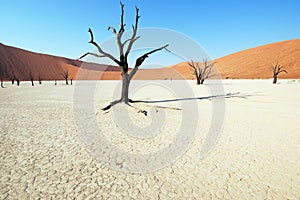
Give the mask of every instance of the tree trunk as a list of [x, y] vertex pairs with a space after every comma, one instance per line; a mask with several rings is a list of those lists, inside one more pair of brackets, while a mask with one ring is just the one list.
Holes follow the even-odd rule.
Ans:
[[276, 84], [277, 82], [277, 78], [276, 74], [273, 78], [273, 84]]
[[198, 77], [196, 77], [197, 81], [197, 85], [200, 85], [200, 78]]
[[129, 102], [129, 96], [128, 98], [129, 92], [129, 87], [130, 81], [128, 73], [123, 73], [122, 78], [122, 89], [120, 102], [122, 102], [126, 104], [130, 103]]
[[3, 81], [3, 79], [1, 79], [1, 87], [4, 88]]
[[66, 80], [66, 85], [68, 85], [68, 79], [66, 77], [65, 82]]
[[34, 86], [34, 83], [32, 78], [31, 81], [31, 85]]
[[204, 83], [204, 79], [203, 78], [200, 82], [200, 84], [203, 84]]

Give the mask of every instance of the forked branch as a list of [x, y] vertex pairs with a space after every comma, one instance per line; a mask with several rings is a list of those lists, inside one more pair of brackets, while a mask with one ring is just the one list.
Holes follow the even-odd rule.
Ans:
[[108, 53], [103, 50], [94, 40], [94, 38], [92, 30], [89, 27], [88, 31], [90, 34], [91, 39], [89, 43], [93, 44], [97, 49], [100, 54], [88, 53], [85, 54], [78, 59], [80, 59], [88, 55], [92, 55], [98, 57], [106, 57], [110, 59], [115, 62], [119, 67], [120, 63], [115, 57]]
[[190, 67], [193, 73], [193, 75], [197, 76], [198, 77], [200, 67], [199, 69], [199, 67], [198, 63], [194, 63], [194, 62], [192, 59], [190, 63], [189, 61], [188, 64]]
[[282, 72], [289, 73], [285, 70], [281, 70], [277, 72], [278, 74]]
[[272, 66], [271, 69], [273, 73], [273, 84], [276, 84], [277, 82], [277, 78], [279, 74], [283, 72], [288, 73], [285, 69], [282, 69], [283, 66], [281, 64], [280, 66], [277, 60], [277, 64], [276, 62], [275, 66]]
[[208, 63], [207, 59], [206, 58], [203, 62], [204, 66], [202, 67], [201, 68], [197, 62], [195, 63], [192, 59], [190, 63], [189, 61], [188, 64], [190, 67], [197, 80], [197, 84], [203, 84], [205, 79], [209, 78], [211, 74], [211, 71], [213, 67], [215, 64], [215, 62], [213, 62], [209, 64]]
[[125, 31], [125, 27], [124, 29], [125, 26], [124, 21], [124, 7], [125, 5], [120, 2], [121, 10], [120, 25], [119, 34], [124, 32]]
[[202, 73], [202, 78], [203, 80], [209, 78], [212, 69], [215, 64], [215, 62], [213, 62], [209, 64], [208, 63], [206, 58], [204, 61], [204, 67]]
[[277, 62], [274, 67], [273, 65], [271, 68], [275, 76], [276, 75], [277, 75], [281, 73], [282, 72], [289, 73], [285, 70], [281, 68], [284, 67], [278, 63], [278, 60]]
[[132, 78], [135, 74], [140, 66], [141, 66], [144, 61], [149, 55], [161, 50], [166, 49], [164, 50], [170, 51], [166, 48], [170, 45], [166, 44], [168, 45], [165, 45], [159, 48], [153, 50], [144, 54], [138, 58], [136, 60], [135, 66], [132, 70], [129, 75], [129, 79], [133, 79]]
[[[129, 53], [130, 52], [134, 42], [138, 39], [140, 38], [136, 36], [138, 27], [138, 22], [140, 17], [139, 14], [139, 10], [136, 6], [135, 9], [136, 7], [136, 12], [135, 25], [132, 25], [133, 32], [130, 41], [129, 39], [129, 43], [125, 54], [126, 60]], [[126, 40], [124, 43], [125, 45]]]

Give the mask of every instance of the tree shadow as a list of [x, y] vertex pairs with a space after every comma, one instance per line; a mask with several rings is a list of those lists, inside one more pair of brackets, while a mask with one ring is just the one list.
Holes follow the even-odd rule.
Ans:
[[[163, 103], [172, 102], [183, 101], [202, 100], [210, 100], [218, 99], [235, 98], [248, 99], [248, 97], [255, 96], [259, 95], [259, 93], [247, 94], [243, 94], [239, 92], [235, 92], [237, 93], [231, 93], [215, 95], [207, 96], [203, 97], [199, 97], [181, 98], [172, 99], [154, 100], [135, 100], [129, 99], [129, 103], [154, 103], [152, 104], [159, 103]], [[119, 101], [115, 101], [113, 102], [107, 106], [101, 109], [102, 111], [106, 111], [108, 110], [114, 105], [118, 103], [119, 103]], [[156, 107], [172, 109], [177, 110], [181, 110], [183, 109], [177, 108], [173, 108], [161, 106], [156, 106]]]
[[226, 98], [236, 98], [247, 99], [252, 96], [256, 95], [258, 94], [243, 94], [239, 92], [235, 92], [237, 93], [231, 93], [215, 95], [202, 97], [198, 97], [182, 98], [171, 99], [157, 100], [130, 100], [130, 103], [161, 103], [172, 102], [183, 101], [200, 100], [211, 100], [221, 98], [219, 99]]
[[285, 82], [280, 82], [280, 79], [279, 82], [276, 83], [279, 85], [292, 84], [299, 84], [300, 80], [292, 80]]

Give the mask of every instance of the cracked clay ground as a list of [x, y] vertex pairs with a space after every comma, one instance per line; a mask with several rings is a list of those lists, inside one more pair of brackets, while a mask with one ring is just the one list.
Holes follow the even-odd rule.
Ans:
[[[56, 86], [49, 82], [33, 87], [23, 81], [19, 87], [4, 83], [8, 87], [0, 90], [1, 99], [0, 106], [1, 115], [0, 130], [0, 199], [300, 199], [300, 133], [299, 128], [300, 114], [300, 83], [286, 80], [275, 86], [271, 84], [270, 80], [256, 80], [240, 81], [226, 80], [224, 83], [225, 93], [239, 94], [235, 97], [225, 98], [226, 104], [223, 128], [214, 149], [201, 161], [199, 154], [206, 134], [211, 126], [211, 100], [205, 99], [195, 101], [199, 108], [199, 117], [197, 132], [185, 154], [167, 166], [155, 171], [137, 173], [113, 169], [100, 162], [83, 145], [74, 118], [73, 106], [74, 102], [73, 93], [75, 85], [67, 86], [60, 83]], [[101, 82], [95, 93], [95, 106], [97, 119], [101, 124], [107, 138], [113, 143], [128, 151], [139, 153], [155, 151], [163, 148], [172, 142], [172, 134], [176, 134], [181, 118], [181, 110], [163, 109], [166, 115], [166, 119], [161, 134], [147, 142], [143, 141], [139, 143], [129, 138], [120, 131], [114, 121], [113, 112], [106, 113], [100, 112], [100, 108], [106, 106], [111, 97], [111, 90], [117, 83], [113, 81]], [[174, 98], [169, 93], [146, 87], [134, 93], [134, 99], [151, 100]], [[151, 122], [149, 116], [145, 116], [131, 108], [129, 115], [141, 126]], [[162, 102], [155, 104], [135, 104], [139, 108], [150, 111], [150, 106], [178, 107], [181, 102]], [[190, 85], [197, 97], [210, 96], [206, 86], [196, 86], [193, 81]], [[115, 159], [108, 156], [109, 162]]]

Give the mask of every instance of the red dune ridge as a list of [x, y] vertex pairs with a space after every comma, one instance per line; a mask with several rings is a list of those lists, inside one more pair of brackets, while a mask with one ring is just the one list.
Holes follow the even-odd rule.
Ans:
[[[30, 71], [36, 81], [40, 75], [43, 80], [59, 80], [63, 79], [62, 72], [68, 70], [70, 79], [89, 79], [116, 80], [121, 78], [121, 74], [118, 67], [91, 63], [84, 63], [85, 69], [81, 69], [81, 76], [77, 76], [77, 72], [83, 63], [82, 61], [49, 55], [36, 53], [21, 49], [4, 45], [0, 43], [0, 74], [2, 79], [9, 80], [14, 75], [21, 80], [29, 80]], [[300, 78], [300, 39], [294, 39], [261, 46], [245, 50], [222, 57], [215, 60], [217, 69], [223, 78], [247, 79], [272, 78], [271, 66], [277, 62], [282, 65], [288, 72], [288, 74], [280, 74], [278, 78]], [[171, 66], [158, 69], [140, 69], [134, 79], [194, 79], [189, 66], [185, 61]], [[101, 77], [95, 77], [95, 71], [103, 71]]]
[[[36, 53], [21, 49], [4, 45], [0, 43], [0, 75], [2, 79], [6, 80], [10, 80], [14, 76], [19, 79], [25, 81], [30, 80], [30, 71], [36, 81], [40, 75], [43, 80], [63, 80], [63, 72], [67, 70], [69, 71], [69, 79], [76, 79], [78, 70], [82, 66], [83, 62], [82, 61], [44, 54]], [[92, 77], [93, 71], [107, 71], [107, 73], [103, 73], [102, 79], [117, 79], [121, 76], [119, 70], [117, 67], [98, 64], [90, 63], [84, 63], [84, 69], [81, 70], [82, 74], [82, 77]]]
[[[288, 71], [288, 74], [282, 73], [279, 76], [279, 78], [286, 78], [295, 79], [300, 78], [300, 39], [294, 39], [270, 44], [257, 47], [245, 50], [222, 57], [215, 60], [216, 64], [215, 65], [220, 74], [222, 78], [243, 79], [250, 79], [271, 78], [272, 76], [271, 66], [276, 64], [278, 62], [281, 66]], [[193, 76], [191, 72], [187, 63], [184, 62], [171, 66], [185, 76], [187, 79], [191, 79]]]

